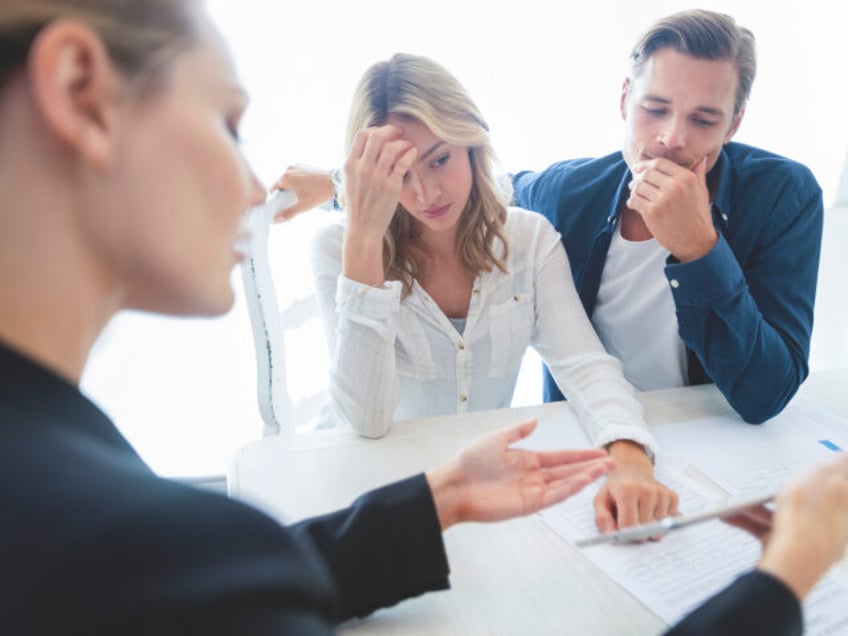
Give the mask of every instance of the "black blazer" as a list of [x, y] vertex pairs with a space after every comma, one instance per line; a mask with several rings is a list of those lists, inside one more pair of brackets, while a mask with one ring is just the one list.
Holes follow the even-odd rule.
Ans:
[[0, 605], [0, 634], [331, 634], [335, 623], [427, 591], [448, 588], [448, 567], [431, 493], [423, 474], [367, 494], [345, 510], [285, 527], [250, 507], [220, 495], [159, 478], [144, 463], [107, 418], [72, 385], [0, 344]]
[[[159, 478], [148, 468], [104, 414], [67, 381], [0, 344], [0, 634], [52, 635], [217, 634], [330, 634], [338, 621], [366, 614], [409, 597], [448, 586], [448, 566], [432, 496], [423, 474], [368, 493], [345, 510], [284, 527], [252, 508], [222, 496]], [[799, 634], [800, 609], [788, 589], [763, 574], [746, 576], [673, 629], [673, 634]]]

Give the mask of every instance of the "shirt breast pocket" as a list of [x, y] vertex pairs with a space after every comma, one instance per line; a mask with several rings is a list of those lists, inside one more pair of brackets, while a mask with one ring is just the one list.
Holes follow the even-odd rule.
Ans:
[[526, 349], [531, 340], [535, 321], [534, 301], [532, 292], [517, 292], [507, 300], [494, 304], [490, 310], [490, 333], [492, 354], [489, 373], [490, 377], [502, 377], [515, 372], [520, 365]]
[[417, 380], [432, 380], [438, 377], [438, 368], [433, 358], [431, 345], [420, 319], [415, 313], [401, 309], [398, 319], [398, 328], [396, 344], [396, 370], [399, 375]]

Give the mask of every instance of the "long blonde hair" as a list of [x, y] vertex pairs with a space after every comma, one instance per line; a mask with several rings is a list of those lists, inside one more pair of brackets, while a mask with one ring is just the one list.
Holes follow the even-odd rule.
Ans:
[[[358, 132], [370, 127], [384, 125], [390, 114], [413, 119], [426, 126], [434, 135], [450, 144], [468, 147], [472, 173], [472, 188], [466, 207], [462, 214], [457, 233], [456, 252], [461, 264], [476, 274], [497, 268], [505, 272], [508, 244], [504, 229], [509, 194], [499, 187], [494, 177], [495, 155], [489, 137], [487, 124], [461, 84], [441, 65], [425, 57], [399, 53], [387, 60], [373, 65], [367, 70], [357, 86], [352, 103], [347, 130], [347, 151]], [[410, 293], [415, 279], [420, 280], [425, 270], [425, 260], [420, 240], [420, 229], [418, 224], [399, 203], [383, 242], [384, 275], [386, 279], [402, 281], [404, 298]], [[499, 254], [498, 242], [503, 246]]]

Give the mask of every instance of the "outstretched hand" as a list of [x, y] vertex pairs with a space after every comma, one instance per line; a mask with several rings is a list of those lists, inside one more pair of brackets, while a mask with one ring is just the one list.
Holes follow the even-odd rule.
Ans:
[[426, 474], [442, 528], [446, 529], [456, 523], [468, 521], [497, 521], [530, 514], [564, 500], [615, 467], [615, 462], [603, 450], [595, 449], [540, 452], [510, 447], [516, 442], [529, 436], [536, 427], [536, 419], [488, 435], [467, 447], [446, 464]]

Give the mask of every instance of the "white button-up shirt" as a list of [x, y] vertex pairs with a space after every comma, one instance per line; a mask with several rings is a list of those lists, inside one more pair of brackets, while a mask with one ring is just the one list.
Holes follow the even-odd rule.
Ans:
[[316, 238], [313, 251], [316, 285], [331, 356], [330, 393], [335, 415], [363, 435], [376, 438], [385, 434], [395, 420], [509, 407], [525, 349], [531, 344], [550, 367], [560, 387], [576, 411], [590, 439], [601, 446], [617, 439], [629, 439], [644, 445], [650, 454], [655, 452], [655, 442], [644, 424], [641, 407], [623, 376], [619, 362], [604, 351], [579, 301], [559, 235], [544, 216], [510, 207], [505, 230], [510, 244], [506, 274], [498, 269], [482, 273], [475, 279], [463, 334], [459, 332], [422, 287], [416, 283], [411, 294], [401, 301], [401, 283], [392, 280], [379, 288], [361, 284], [341, 276], [344, 221], [325, 228]]

